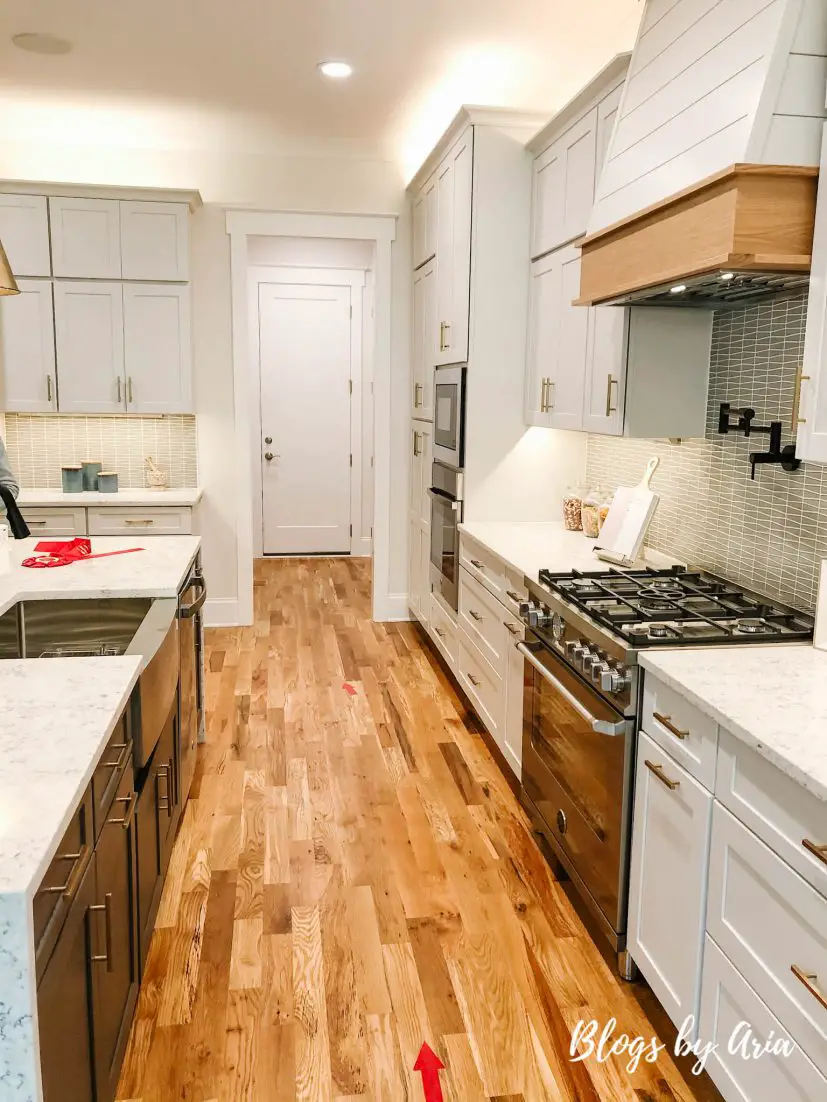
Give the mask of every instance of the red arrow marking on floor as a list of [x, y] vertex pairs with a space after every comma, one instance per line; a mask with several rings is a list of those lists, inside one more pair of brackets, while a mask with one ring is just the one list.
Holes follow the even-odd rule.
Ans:
[[444, 1069], [444, 1065], [427, 1043], [423, 1043], [413, 1070], [422, 1073], [423, 1089], [425, 1102], [445, 1102], [439, 1078], [439, 1071]]
[[353, 696], [357, 695], [357, 691], [353, 685], [347, 682], [343, 682], [343, 688], [349, 695]]

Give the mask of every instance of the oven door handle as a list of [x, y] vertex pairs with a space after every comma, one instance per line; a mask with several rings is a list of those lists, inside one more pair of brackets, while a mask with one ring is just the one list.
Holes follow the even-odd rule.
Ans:
[[430, 487], [427, 492], [431, 497], [444, 504], [450, 504], [451, 509], [455, 512], [459, 510], [461, 503], [460, 501], [435, 488]]
[[524, 657], [567, 701], [590, 726], [595, 733], [611, 736], [622, 736], [627, 733], [628, 725], [627, 721], [622, 721], [615, 723], [595, 717], [546, 667], [541, 663], [524, 643], [516, 643], [516, 648]]

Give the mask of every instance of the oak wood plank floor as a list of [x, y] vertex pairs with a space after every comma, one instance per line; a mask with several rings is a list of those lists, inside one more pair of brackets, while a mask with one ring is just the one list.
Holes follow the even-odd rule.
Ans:
[[[118, 1092], [119, 1102], [414, 1102], [423, 1098], [421, 1077], [412, 1068], [424, 1040], [446, 1064], [440, 1078], [446, 1102], [704, 1102], [719, 1097], [709, 1081], [689, 1075], [689, 1061], [671, 1059], [674, 1033], [643, 985], [625, 985], [613, 975], [610, 955], [591, 940], [566, 893], [539, 852], [518, 803], [486, 746], [478, 722], [459, 698], [417, 627], [370, 622], [370, 562], [363, 559], [262, 560], [256, 564], [255, 625], [207, 632], [207, 744], [200, 748], [194, 785], [173, 854]], [[626, 1059], [569, 1061], [570, 1032], [580, 1018], [617, 1019], [617, 1033], [660, 1037], [671, 1047], [656, 1060], [629, 1072]]]

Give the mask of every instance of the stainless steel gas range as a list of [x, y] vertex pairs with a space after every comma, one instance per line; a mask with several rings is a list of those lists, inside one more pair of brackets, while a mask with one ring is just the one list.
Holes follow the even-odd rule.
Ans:
[[812, 639], [814, 619], [705, 572], [675, 568], [556, 574], [541, 570], [538, 582], [526, 578], [530, 598], [519, 609], [527, 628], [525, 643], [517, 644], [525, 659], [522, 797], [536, 831], [545, 838], [618, 953], [619, 972], [630, 979], [632, 966], [625, 949], [629, 857], [635, 750], [641, 686], [637, 655], [642, 648], [796, 642]]

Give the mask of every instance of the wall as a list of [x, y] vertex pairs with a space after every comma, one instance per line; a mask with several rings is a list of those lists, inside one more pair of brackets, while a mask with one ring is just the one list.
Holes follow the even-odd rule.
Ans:
[[4, 437], [12, 468], [24, 488], [59, 488], [61, 484], [61, 465], [77, 464], [87, 459], [100, 460], [105, 470], [118, 472], [120, 488], [142, 488], [146, 485], [144, 460], [149, 455], [167, 474], [169, 487], [190, 487], [198, 485], [197, 469], [196, 418], [187, 415], [158, 417], [122, 416], [92, 417], [6, 414]]
[[706, 438], [675, 445], [660, 441], [627, 441], [600, 436], [589, 437], [586, 471], [590, 482], [613, 488], [638, 482], [649, 457], [659, 455], [661, 462], [651, 485], [661, 497], [648, 538], [649, 545], [807, 611], [814, 609], [820, 560], [827, 557], [827, 467], [804, 463], [797, 473], [786, 473], [778, 466], [757, 467], [755, 482], [750, 479], [749, 452], [766, 448], [766, 438], [715, 434], [720, 403], [727, 400], [734, 407], [751, 406], [757, 410], [756, 423], [784, 421], [783, 444], [792, 442], [791, 420], [796, 376], [802, 362], [807, 298], [802, 296], [715, 314]]
[[[234, 622], [237, 580], [236, 518], [233, 459], [234, 410], [229, 245], [225, 222], [226, 208], [401, 214], [400, 229], [394, 248], [393, 389], [392, 398], [396, 420], [407, 401], [409, 362], [410, 243], [404, 192], [399, 169], [389, 162], [342, 157], [261, 155], [236, 149], [157, 149], [86, 145], [61, 135], [53, 141], [0, 140], [0, 179], [142, 187], [199, 189], [205, 202], [191, 219], [194, 372], [199, 477], [206, 493], [200, 507], [204, 566], [210, 582], [210, 621]], [[394, 507], [391, 537], [391, 583], [404, 593], [406, 573], [406, 535], [404, 511]], [[394, 485], [404, 485], [407, 471], [406, 433], [395, 432], [391, 475]]]

